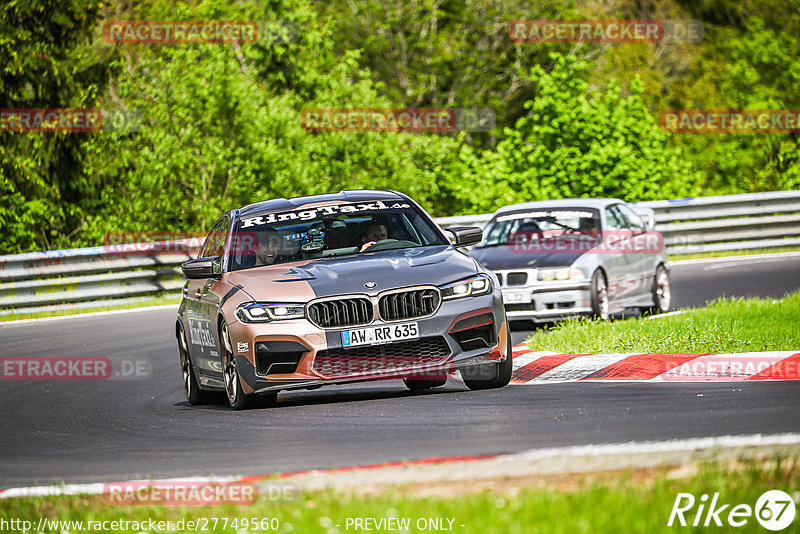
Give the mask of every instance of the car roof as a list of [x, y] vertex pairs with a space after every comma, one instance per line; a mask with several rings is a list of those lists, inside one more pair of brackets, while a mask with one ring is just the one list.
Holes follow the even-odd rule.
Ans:
[[574, 199], [564, 199], [535, 201], [505, 206], [496, 211], [494, 215], [522, 210], [550, 208], [587, 208], [602, 209], [613, 204], [622, 203], [622, 200], [613, 198], [578, 198]]
[[279, 198], [259, 202], [240, 208], [239, 215], [244, 216], [259, 213], [266, 213], [274, 211], [285, 211], [297, 209], [309, 204], [316, 204], [330, 202], [361, 202], [406, 200], [400, 193], [393, 191], [363, 190], [345, 190], [337, 193], [325, 194], [291, 198]]

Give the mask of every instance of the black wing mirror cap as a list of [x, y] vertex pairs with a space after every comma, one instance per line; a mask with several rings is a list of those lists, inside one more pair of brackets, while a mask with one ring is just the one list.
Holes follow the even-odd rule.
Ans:
[[453, 237], [452, 242], [455, 247], [464, 247], [474, 245], [482, 241], [483, 231], [481, 227], [467, 226], [465, 227], [450, 227], [446, 229]]
[[211, 256], [194, 259], [183, 263], [181, 269], [184, 275], [188, 279], [218, 278], [221, 273], [220, 260], [218, 256]]

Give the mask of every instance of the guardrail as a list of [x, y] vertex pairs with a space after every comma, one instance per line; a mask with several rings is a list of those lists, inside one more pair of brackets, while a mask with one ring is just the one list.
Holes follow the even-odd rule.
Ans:
[[[135, 251], [122, 246], [95, 247], [0, 256], [0, 315], [120, 304], [148, 298], [152, 295], [173, 292], [177, 295], [184, 281], [179, 265], [197, 254], [197, 241], [186, 240], [173, 242], [137, 244]], [[773, 192], [641, 202], [634, 204], [634, 208], [662, 233], [669, 254], [800, 246], [800, 191]], [[491, 219], [491, 214], [436, 218], [441, 227], [465, 225], [483, 226]]]

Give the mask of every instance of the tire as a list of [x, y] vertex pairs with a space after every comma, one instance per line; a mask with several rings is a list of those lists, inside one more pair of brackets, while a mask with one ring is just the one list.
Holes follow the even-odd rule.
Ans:
[[223, 371], [223, 379], [225, 386], [225, 392], [229, 405], [235, 410], [243, 410], [257, 405], [259, 400], [257, 395], [246, 394], [243, 389], [236, 365], [236, 359], [230, 341], [227, 325], [224, 320], [220, 322], [219, 333], [223, 345], [220, 357]]
[[643, 314], [656, 314], [668, 312], [671, 306], [671, 289], [668, 271], [662, 263], [656, 269], [654, 276], [651, 290], [653, 301], [653, 305], [649, 307], [645, 307], [641, 309]]
[[598, 269], [593, 273], [590, 290], [591, 296], [591, 305], [593, 317], [602, 320], [609, 320], [609, 314], [608, 287], [606, 276], [602, 271]]
[[210, 404], [216, 400], [216, 395], [212, 392], [200, 389], [194, 371], [183, 327], [179, 325], [177, 335], [181, 368], [183, 378], [184, 390], [187, 401], [192, 405]]
[[510, 381], [511, 376], [513, 369], [512, 346], [509, 333], [507, 344], [507, 357], [503, 362], [497, 363], [492, 363], [470, 367], [461, 370], [461, 375], [467, 387], [471, 390], [479, 390], [499, 388], [506, 386]]
[[404, 378], [403, 380], [407, 388], [412, 391], [422, 390], [444, 386], [448, 378], [445, 376], [440, 378], [420, 379], [416, 379]]

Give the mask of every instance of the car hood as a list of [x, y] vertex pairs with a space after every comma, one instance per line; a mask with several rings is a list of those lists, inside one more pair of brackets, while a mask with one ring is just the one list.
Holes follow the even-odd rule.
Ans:
[[534, 253], [514, 251], [507, 245], [474, 248], [470, 251], [470, 255], [487, 268], [491, 270], [522, 269], [534, 268], [565, 267], [572, 265], [584, 253], [574, 252], [561, 253], [555, 252], [551, 253], [539, 252]]
[[[393, 250], [366, 253], [338, 258], [327, 258], [266, 267], [252, 268], [231, 273], [229, 280], [232, 284], [240, 284], [246, 292], [258, 301], [304, 301], [313, 298], [355, 293], [376, 294], [384, 290], [423, 284], [443, 285], [477, 274], [477, 267], [469, 256], [446, 245], [421, 248]], [[369, 282], [375, 282], [375, 288], [369, 288], [364, 285]]]

